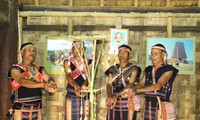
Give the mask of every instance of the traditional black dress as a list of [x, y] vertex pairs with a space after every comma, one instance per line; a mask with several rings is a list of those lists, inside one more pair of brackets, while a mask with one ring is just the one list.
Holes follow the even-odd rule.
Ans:
[[[72, 101], [72, 112], [71, 110], [72, 118], [74, 120], [80, 120], [80, 117], [84, 118], [85, 113], [81, 114], [80, 115], [80, 111], [81, 113], [80, 108], [85, 106], [84, 105], [85, 100], [89, 100], [89, 94], [84, 97], [82, 97], [76, 96], [75, 92], [75, 88], [69, 84], [67, 84], [66, 91], [67, 89], [66, 99]], [[72, 57], [69, 62], [70, 62], [70, 67], [72, 71], [72, 77], [76, 82], [79, 86], [82, 86], [86, 78], [86, 60], [78, 62]], [[88, 65], [92, 63], [92, 60], [90, 59], [87, 64], [88, 64]], [[66, 62], [68, 61], [67, 59]], [[83, 111], [84, 113], [84, 110]], [[81, 116], [82, 115], [84, 116]]]
[[[107, 70], [106, 70], [105, 74], [108, 76], [110, 74], [112, 74], [112, 79], [113, 91], [113, 95], [119, 92], [125, 88], [129, 83], [129, 82], [131, 75], [134, 70], [138, 69], [138, 74], [137, 78], [139, 78], [141, 70], [140, 67], [137, 66], [132, 64], [133, 63], [129, 63], [122, 69], [119, 64], [112, 66]], [[128, 98], [125, 98], [119, 97], [117, 100], [115, 107], [111, 110], [108, 110], [107, 115], [107, 120], [128, 120], [128, 109], [129, 109], [127, 104], [128, 102]], [[134, 114], [134, 117], [136, 117], [136, 114]]]
[[[170, 101], [170, 97], [172, 90], [172, 85], [175, 78], [178, 72], [178, 70], [174, 67], [170, 65], [165, 65], [156, 70], [155, 75], [155, 82], [157, 82], [162, 75], [166, 72], [171, 71], [173, 71], [173, 74], [171, 78], [169, 78], [168, 82], [159, 90], [158, 90], [156, 94], [154, 91], [146, 93], [145, 94], [145, 107], [143, 115], [144, 116], [143, 119], [146, 120], [156, 120], [156, 115], [158, 108], [158, 104], [157, 97], [155, 96], [159, 96], [161, 99], [161, 101]], [[149, 86], [153, 84], [152, 73], [153, 66], [149, 66], [145, 68], [146, 78], [145, 86]]]

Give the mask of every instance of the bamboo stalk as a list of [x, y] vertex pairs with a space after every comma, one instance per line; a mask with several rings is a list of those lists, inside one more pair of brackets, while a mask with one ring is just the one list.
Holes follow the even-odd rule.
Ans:
[[[90, 69], [88, 64], [86, 64], [86, 71], [88, 72], [86, 72], [89, 85], [91, 84], [91, 78], [90, 80], [91, 76], [91, 74], [90, 70], [92, 69]], [[86, 56], [86, 53], [84, 51], [84, 56]], [[87, 59], [86, 58], [86, 63], [88, 63]]]
[[96, 41], [96, 40], [92, 42], [94, 42], [93, 45], [93, 56], [92, 69], [92, 73], [90, 86], [89, 90], [90, 88], [90, 120], [93, 120], [94, 118], [94, 113], [95, 115], [94, 110], [94, 96], [93, 92], [94, 80], [94, 75], [95, 77], [94, 72], [95, 61], [96, 51]]
[[96, 73], [99, 63], [101, 56], [101, 52], [102, 54], [104, 43], [104, 39], [103, 42], [101, 45], [100, 50], [98, 54], [98, 58], [96, 63], [94, 72], [96, 76]]
[[98, 40], [94, 40], [93, 49], [93, 56], [92, 69], [92, 76], [91, 81], [92, 79], [91, 86], [90, 86], [93, 90], [94, 84], [95, 72], [94, 73], [95, 65], [96, 60], [95, 62], [96, 52], [96, 41]]
[[[98, 54], [98, 58], [97, 59], [96, 64], [93, 70], [92, 85], [91, 90], [92, 88], [92, 100], [91, 98], [92, 102], [91, 105], [92, 103], [92, 110], [94, 111], [91, 111], [92, 117], [91, 115], [91, 120], [93, 120], [96, 115], [96, 112], [94, 110], [94, 100], [93, 102], [94, 98], [94, 94], [93, 93], [98, 91], [96, 90], [95, 92], [94, 87], [94, 82], [96, 74], [96, 73], [100, 59], [103, 47], [104, 43], [104, 39], [103, 42], [101, 45], [100, 50]], [[96, 44], [97, 44], [96, 41], [98, 40], [95, 40], [94, 43], [94, 47], [95, 49], [93, 50], [94, 52], [94, 60], [96, 55]], [[95, 62], [94, 63], [95, 65]]]
[[[89, 91], [88, 90], [84, 90], [80, 92], [88, 92], [90, 93], [90, 120], [94, 120], [96, 116], [95, 108], [93, 107], [95, 107], [94, 104], [95, 106], [94, 99], [94, 93], [96, 93], [96, 92], [101, 90], [101, 88], [96, 90], [94, 88], [94, 84], [96, 73], [100, 59], [102, 50], [103, 50], [104, 41], [103, 39], [103, 43], [101, 45], [100, 52], [99, 50], [97, 61], [95, 60], [96, 54], [96, 50], [97, 40], [94, 40], [93, 43], [93, 49], [92, 54], [93, 52], [92, 65], [91, 73], [90, 75], [90, 70], [88, 64], [86, 64], [87, 69], [86, 70], [87, 77], [89, 84]], [[79, 57], [81, 57], [80, 53], [78, 52]], [[73, 45], [75, 48], [76, 49], [77, 49], [75, 45], [74, 46], [74, 42]], [[86, 54], [84, 51], [84, 55]], [[81, 60], [83, 61], [82, 58]]]
[[90, 120], [93, 120], [94, 118], [94, 113], [95, 115], [94, 110], [94, 100], [93, 102], [94, 98], [93, 90], [90, 88]]

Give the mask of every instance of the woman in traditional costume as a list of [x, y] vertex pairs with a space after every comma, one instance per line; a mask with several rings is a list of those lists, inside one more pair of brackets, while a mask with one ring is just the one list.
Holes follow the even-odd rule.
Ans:
[[84, 46], [83, 42], [78, 41], [74, 41], [73, 44], [72, 51], [73, 55], [70, 56], [69, 59], [65, 60], [64, 62], [64, 66], [66, 77], [66, 79], [68, 83], [66, 88], [67, 92], [66, 97], [66, 119], [69, 120], [80, 120], [85, 118], [89, 118], [89, 95], [83, 90], [87, 90], [88, 85], [87, 72], [86, 66], [90, 67], [90, 65], [92, 62], [92, 60], [90, 59], [86, 59], [84, 56]]

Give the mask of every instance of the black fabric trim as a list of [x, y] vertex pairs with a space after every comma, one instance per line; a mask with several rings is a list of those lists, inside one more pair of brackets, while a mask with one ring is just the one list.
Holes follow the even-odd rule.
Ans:
[[7, 77], [11, 78], [12, 76], [11, 75], [11, 71], [12, 69], [16, 69], [20, 71], [22, 74], [24, 71], [24, 70], [17, 66], [12, 66], [7, 73]]
[[38, 70], [41, 74], [43, 72], [44, 68], [43, 66], [40, 66], [39, 70]]

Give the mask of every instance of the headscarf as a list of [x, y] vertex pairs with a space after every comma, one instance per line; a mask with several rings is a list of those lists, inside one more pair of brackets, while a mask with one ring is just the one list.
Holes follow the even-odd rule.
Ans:
[[167, 58], [168, 54], [164, 45], [160, 44], [156, 44], [152, 46], [151, 49], [157, 49], [161, 50], [161, 51], [166, 53], [166, 61], [165, 59], [167, 65]]
[[132, 50], [130, 46], [124, 44], [120, 46], [119, 45], [118, 50], [122, 49], [126, 49], [130, 54], [132, 51]]
[[24, 48], [25, 49], [26, 46], [31, 45], [35, 45], [33, 43], [29, 42], [22, 44], [20, 48], [21, 52]]

